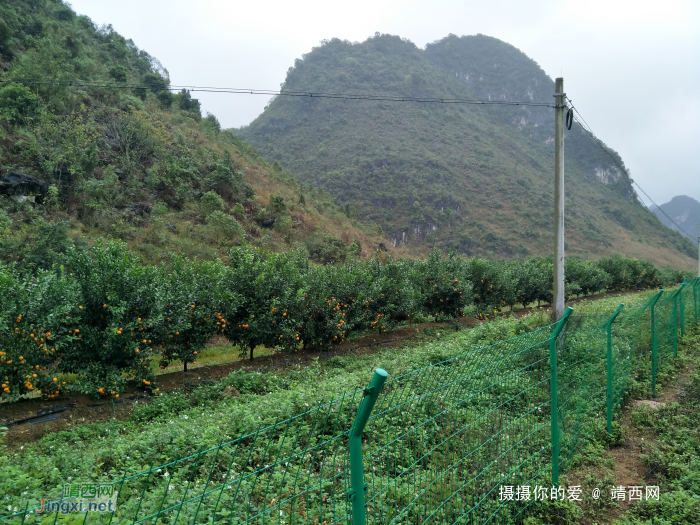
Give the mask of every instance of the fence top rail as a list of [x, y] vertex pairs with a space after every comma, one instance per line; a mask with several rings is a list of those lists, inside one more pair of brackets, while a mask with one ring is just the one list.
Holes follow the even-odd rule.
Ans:
[[689, 283], [688, 279], [684, 279], [684, 281], [674, 290], [665, 297], [660, 300], [660, 304], [665, 304], [670, 302], [675, 301]]
[[607, 325], [612, 324], [623, 309], [624, 307], [624, 303], [621, 303], [609, 319], [606, 324]]
[[[507, 346], [526, 339], [532, 339], [536, 335], [543, 335], [543, 332], [554, 330], [558, 323], [554, 322], [539, 327], [514, 337], [496, 342], [488, 345], [480, 346], [439, 362], [434, 363], [418, 368], [413, 369], [401, 375], [395, 377], [386, 382], [385, 388], [391, 387], [395, 383], [401, 382], [412, 376], [420, 374], [433, 369], [437, 366], [444, 366], [467, 357], [481, 354], [491, 349], [501, 346]], [[525, 350], [546, 341], [551, 337], [551, 333], [541, 340], [535, 340], [537, 341], [523, 348]]]

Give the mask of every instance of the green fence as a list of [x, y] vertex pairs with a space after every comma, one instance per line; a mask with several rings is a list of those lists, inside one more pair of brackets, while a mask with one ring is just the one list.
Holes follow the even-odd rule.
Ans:
[[550, 486], [569, 468], [582, 438], [595, 429], [611, 429], [612, 418], [633, 384], [651, 384], [649, 395], [656, 395], [656, 376], [659, 365], [678, 353], [678, 339], [698, 320], [700, 292], [696, 278], [671, 291], [661, 291], [652, 297], [605, 314], [578, 315], [569, 309], [561, 320], [516, 337], [454, 357], [388, 380], [384, 370], [377, 370], [369, 386], [218, 446], [113, 480], [117, 508], [112, 512], [60, 512], [70, 498], [59, 495], [40, 512], [39, 501], [29, 501], [23, 511], [1, 518], [4, 523], [205, 524], [295, 524], [519, 523], [534, 500], [503, 497], [503, 486]]

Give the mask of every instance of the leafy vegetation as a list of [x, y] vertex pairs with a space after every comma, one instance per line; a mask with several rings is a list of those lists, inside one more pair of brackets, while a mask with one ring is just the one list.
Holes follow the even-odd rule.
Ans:
[[[3, 506], [17, 506], [36, 494], [51, 494], [69, 478], [76, 480], [118, 481], [125, 471], [132, 473], [141, 471], [143, 465], [164, 463], [176, 457], [184, 457], [194, 449], [207, 448], [296, 414], [356, 387], [364, 387], [367, 380], [367, 371], [379, 363], [397, 375], [434, 362], [437, 355], [442, 360], [461, 354], [465, 348], [491, 344], [501, 339], [521, 334], [542, 323], [541, 316], [530, 316], [522, 319], [506, 318], [484, 324], [473, 330], [435, 334], [436, 342], [425, 345], [393, 349], [373, 355], [338, 357], [328, 360], [315, 360], [311, 366], [300, 369], [253, 371], [243, 370], [233, 373], [219, 382], [201, 386], [191, 391], [179, 391], [162, 395], [145, 404], [137, 403], [129, 418], [93, 423], [78, 422], [63, 431], [49, 434], [37, 442], [24, 445], [21, 449], [16, 446], [0, 457], [0, 490], [4, 496]], [[241, 395], [232, 397], [226, 394], [228, 387], [235, 388]]]
[[[268, 434], [272, 435], [275, 446], [271, 456], [288, 457], [298, 439], [284, 439], [287, 418], [293, 417], [317, 438], [319, 448], [333, 442], [307, 416], [331, 398], [340, 399], [343, 392], [366, 386], [368, 370], [382, 365], [397, 378], [428, 365], [432, 378], [442, 371], [450, 376], [473, 356], [464, 350], [480, 347], [478, 355], [497, 355], [502, 345], [488, 346], [508, 338], [527, 337], [546, 322], [546, 316], [536, 314], [519, 319], [503, 318], [464, 331], [436, 334], [440, 340], [425, 345], [387, 350], [373, 355], [355, 355], [313, 361], [309, 367], [271, 371], [237, 371], [220, 381], [160, 396], [147, 405], [137, 404], [128, 419], [68, 426], [65, 430], [47, 435], [37, 442], [12, 447], [11, 453], [0, 457], [0, 485], [12, 512], [28, 499], [33, 506], [36, 498], [58, 492], [67, 479], [119, 482], [126, 473], [149, 472], [148, 465], [167, 465], [144, 481], [143, 477], [127, 481], [124, 500], [120, 498], [120, 511], [133, 517], [137, 503], [145, 514], [156, 510], [165, 493], [169, 504], [177, 504], [188, 486], [190, 498], [209, 488], [219, 490], [262, 467], [261, 458], [267, 458]], [[266, 497], [243, 479], [240, 491], [222, 493], [222, 499], [207, 498], [203, 510], [223, 500], [221, 518], [242, 517], [236, 510], [247, 506], [249, 512], [257, 513], [262, 502], [277, 511], [277, 500], [270, 501], [286, 477], [262, 474]], [[170, 461], [198, 450], [215, 450], [218, 445], [263, 428], [259, 438], [241, 442], [246, 457], [231, 456], [229, 449], [206, 455], [200, 469], [193, 469], [191, 461], [179, 469]], [[511, 380], [499, 379], [488, 392], [507, 398], [526, 387], [530, 401], [536, 400], [537, 371], [513, 370]], [[334, 491], [330, 484], [299, 500], [306, 504], [292, 509], [282, 504], [278, 510], [312, 520], [321, 504], [313, 498], [322, 498], [328, 505], [345, 502], [345, 491]], [[560, 523], [565, 517], [580, 518], [572, 506], [550, 502], [535, 506], [529, 523]], [[396, 479], [397, 490], [377, 495], [404, 505], [415, 476], [401, 476], [402, 469], [368, 474], [371, 478], [399, 475]], [[592, 340], [581, 330], [574, 330], [568, 350], [580, 356], [571, 372], [573, 380], [579, 371], [584, 371]], [[382, 425], [410, 436], [411, 416], [386, 418]], [[608, 313], [620, 298], [592, 302], [578, 310], [582, 313]], [[532, 429], [526, 424], [507, 429], [510, 448]], [[465, 404], [465, 410], [450, 415], [453, 424], [470, 415], [486, 402], [480, 397], [475, 405]], [[485, 499], [479, 508], [486, 512], [511, 512], [494, 497]], [[439, 401], [427, 399], [415, 407], [424, 416], [439, 413]], [[293, 472], [298, 467], [296, 455], [273, 467], [277, 471]], [[527, 417], [531, 424], [546, 415], [522, 415], [506, 406], [503, 417]], [[591, 425], [590, 410], [580, 411], [573, 408], [564, 411], [578, 419], [585, 414], [583, 425]], [[399, 382], [392, 387], [425, 397], [425, 391]], [[546, 435], [530, 436], [526, 443], [547, 445]], [[484, 419], [483, 436], [490, 444], [493, 437]], [[477, 452], [487, 460], [494, 451], [481, 446]], [[521, 451], [534, 459], [539, 446]], [[196, 509], [183, 506], [183, 514], [190, 517]], [[212, 470], [217, 473], [210, 486], [208, 475]], [[303, 470], [315, 480], [319, 472]], [[516, 352], [509, 358], [522, 360], [523, 356]], [[347, 402], [338, 413], [345, 417]], [[497, 485], [502, 479], [499, 472], [494, 480]], [[519, 450], [513, 459], [522, 462]], [[461, 514], [465, 507], [456, 502]], [[236, 459], [233, 469], [225, 470]], [[459, 476], [459, 487], [466, 481]], [[395, 507], [387, 505], [386, 514]], [[592, 402], [602, 401], [599, 395]]]
[[[67, 4], [50, 0], [21, 0], [0, 5], [3, 38], [0, 44], [0, 224], [0, 260], [29, 268], [49, 268], [73, 246], [84, 247], [102, 238], [126, 241], [146, 262], [166, 261], [170, 252], [210, 260], [224, 255], [230, 246], [244, 242], [284, 252], [302, 244], [319, 229], [343, 255], [354, 240], [367, 248], [361, 256], [373, 254], [381, 237], [349, 218], [329, 194], [303, 185], [277, 166], [271, 166], [258, 156], [253, 148], [222, 128], [213, 115], [202, 117], [198, 101], [187, 91], [171, 94], [168, 73], [158, 61], [107, 26], [97, 28], [89, 18], [76, 15]], [[46, 81], [82, 82], [96, 87], [56, 85]], [[274, 226], [267, 226], [259, 220], [274, 217]], [[23, 182], [6, 182], [13, 178], [34, 177]]]
[[[465, 316], [466, 307], [474, 305], [478, 319], [494, 316], [507, 307], [551, 300], [551, 261], [536, 258], [497, 262], [451, 255], [445, 259], [436, 250], [425, 260], [381, 258], [322, 266], [311, 266], [303, 250], [282, 254], [244, 246], [231, 249], [226, 260], [200, 261], [173, 256], [167, 264], [145, 265], [122, 243], [102, 243], [86, 251], [70, 248], [61, 267], [33, 272], [15, 267], [0, 267], [0, 377], [4, 384], [0, 399], [12, 400], [35, 390], [52, 399], [68, 388], [97, 396], [118, 397], [130, 380], [154, 392], [158, 392], [150, 362], [156, 358], [163, 369], [173, 362], [183, 363], [185, 371], [214, 335], [223, 335], [252, 359], [254, 348], [260, 345], [282, 352], [294, 352], [309, 346], [325, 349], [343, 342], [354, 332], [383, 332], [403, 322], [419, 319], [453, 319]], [[648, 289], [666, 282], [673, 285], [684, 277], [682, 272], [661, 273], [648, 262], [614, 257], [595, 262], [567, 260], [569, 296], [590, 294], [602, 290]], [[78, 380], [67, 385], [56, 376], [60, 373], [77, 374]]]
[[[697, 435], [698, 365], [700, 333], [691, 313], [686, 319], [686, 334], [679, 342], [678, 357], [670, 357], [661, 361], [657, 377], [657, 384], [663, 384], [667, 394], [678, 391], [678, 400], [664, 401], [653, 408], [644, 403], [628, 406], [629, 418], [624, 423], [620, 413], [612, 425], [612, 434], [608, 434], [599, 420], [589, 423], [597, 429], [586, 436], [573, 460], [573, 467], [562, 480], [562, 484], [583, 486], [582, 502], [552, 501], [539, 502], [532, 510], [525, 524], [592, 523], [612, 523], [616, 525], [679, 525], [696, 522], [698, 518], [700, 489], [694, 482], [698, 475], [694, 458], [697, 452]], [[638, 502], [631, 502], [629, 509], [624, 511], [609, 497], [612, 488], [626, 484], [617, 477], [628, 479], [629, 462], [616, 469], [615, 461], [627, 460], [623, 455], [612, 456], [607, 452], [626, 444], [643, 463], [637, 473], [640, 485], [660, 486], [659, 499], [644, 499]], [[625, 397], [620, 401], [651, 398], [650, 373], [640, 370], [629, 381]], [[679, 391], [679, 378], [684, 377], [690, 371], [689, 384]], [[600, 490], [600, 500], [590, 497], [594, 487]], [[598, 301], [587, 308], [600, 310]], [[634, 436], [630, 435], [634, 429], [639, 433]]]

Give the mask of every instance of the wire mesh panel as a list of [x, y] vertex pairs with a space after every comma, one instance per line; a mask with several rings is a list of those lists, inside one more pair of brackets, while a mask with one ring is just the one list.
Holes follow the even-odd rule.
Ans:
[[368, 488], [366, 504], [367, 523], [503, 523], [522, 512], [528, 501], [500, 500], [499, 491], [500, 484], [526, 485], [550, 468], [549, 385], [548, 343], [553, 324], [519, 337], [470, 352], [396, 378], [386, 384], [368, 426], [368, 440], [364, 460]]
[[697, 322], [698, 308], [698, 285], [700, 282], [700, 278], [695, 278], [687, 282], [681, 295], [680, 308], [683, 315], [683, 320], [686, 327], [689, 327], [692, 323]]
[[[332, 524], [349, 522], [346, 457], [349, 431], [362, 393], [356, 391], [291, 418], [208, 450], [201, 450], [197, 453], [119, 480], [113, 485], [118, 494], [116, 511], [111, 513], [87, 512], [80, 514], [79, 522], [120, 524], [133, 523], [168, 524]], [[76, 518], [76, 514], [64, 515], [58, 505], [54, 513], [50, 507], [39, 513], [35, 511], [16, 516], [4, 523], [45, 523], [48, 515], [60, 522]], [[58, 504], [70, 500], [63, 498], [56, 498]]]
[[580, 439], [590, 428], [592, 419], [599, 425], [604, 423], [607, 398], [607, 369], [606, 365], [607, 345], [606, 325], [610, 314], [596, 314], [594, 315], [571, 315], [564, 329], [558, 338], [557, 351], [558, 395], [558, 420], [561, 438], [560, 445], [559, 467], [562, 472], [568, 468]]
[[618, 410], [634, 382], [648, 381], [651, 375], [652, 359], [651, 306], [657, 297], [654, 296], [646, 300], [627, 305], [611, 326], [612, 360], [611, 372], [612, 376], [612, 400], [613, 410]]
[[679, 290], [663, 294], [657, 303], [655, 309], [657, 342], [659, 361], [666, 361], [673, 356], [676, 351], [679, 326]]

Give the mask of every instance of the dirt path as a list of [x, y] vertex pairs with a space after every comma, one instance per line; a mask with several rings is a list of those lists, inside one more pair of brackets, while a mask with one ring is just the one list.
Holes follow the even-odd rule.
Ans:
[[[656, 443], [656, 437], [653, 429], [639, 429], [632, 423], [632, 413], [642, 406], [649, 406], [653, 411], [667, 404], [679, 401], [690, 383], [695, 361], [690, 361], [674, 381], [666, 386], [661, 394], [652, 399], [632, 400], [623, 407], [618, 421], [625, 433], [624, 442], [619, 446], [612, 447], [604, 452], [604, 459], [611, 465], [610, 469], [594, 469], [587, 471], [599, 480], [605, 479], [607, 473], [615, 486], [636, 486], [659, 485], [659, 480], [655, 477], [655, 473], [649, 470], [642, 460], [642, 455], [649, 452]], [[584, 519], [582, 525], [592, 525], [596, 523], [609, 523], [621, 517], [630, 507], [630, 502], [626, 499], [617, 501], [604, 512], [602, 516], [598, 513], [593, 520]], [[611, 495], [608, 486], [605, 490], [601, 487], [601, 499], [605, 498], [609, 499]]]

